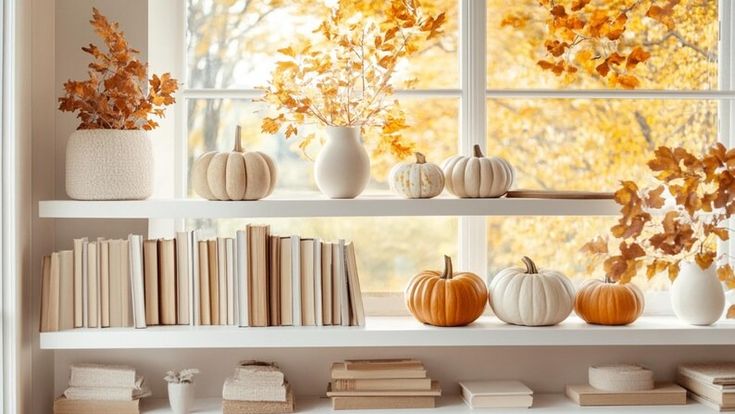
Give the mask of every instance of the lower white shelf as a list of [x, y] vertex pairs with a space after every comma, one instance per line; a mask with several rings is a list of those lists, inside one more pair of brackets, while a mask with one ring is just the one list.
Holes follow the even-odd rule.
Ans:
[[[705, 413], [713, 411], [702, 405], [690, 400], [687, 405], [677, 406], [639, 406], [579, 407], [561, 394], [539, 394], [534, 397], [533, 413], [560, 414], [580, 412], [589, 413], [618, 413], [622, 412], [648, 414], [672, 414]], [[367, 410], [347, 410], [338, 412], [346, 414], [354, 413], [387, 414], [426, 412], [439, 414], [460, 413], [471, 413], [476, 412], [491, 413], [527, 412], [527, 409], [470, 409], [459, 397], [453, 396], [439, 398], [436, 408], [431, 410], [401, 409]], [[307, 397], [296, 398], [295, 413], [323, 413], [331, 411], [331, 402], [328, 398]], [[210, 414], [221, 413], [221, 399], [217, 398], [198, 399], [192, 414]], [[145, 399], [143, 405], [143, 414], [172, 414], [167, 399]]]
[[443, 328], [424, 325], [408, 317], [368, 317], [365, 327], [288, 327], [242, 328], [227, 326], [159, 326], [142, 329], [124, 328], [80, 329], [41, 333], [40, 344], [42, 349], [136, 349], [159, 348], [293, 348], [336, 347], [428, 347], [451, 346], [588, 346], [633, 345], [735, 345], [735, 320], [723, 320], [712, 326], [702, 327], [687, 325], [672, 317], [643, 317], [629, 326], [606, 326], [590, 325], [573, 316], [560, 325], [549, 327], [524, 327], [505, 324], [493, 317], [483, 317], [467, 327]]

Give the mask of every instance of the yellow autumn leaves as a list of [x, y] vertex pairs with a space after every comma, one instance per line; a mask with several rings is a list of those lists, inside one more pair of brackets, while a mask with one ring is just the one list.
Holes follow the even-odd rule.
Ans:
[[[283, 130], [286, 138], [298, 135], [300, 126], [309, 123], [331, 126], [359, 127], [364, 131], [376, 129], [379, 134], [377, 147], [400, 158], [410, 155], [414, 145], [404, 140], [401, 133], [407, 126], [404, 114], [396, 101], [391, 101], [394, 77], [400, 59], [416, 53], [424, 42], [440, 34], [446, 14], [427, 15], [417, 0], [391, 0], [385, 7], [381, 16], [367, 18], [357, 10], [344, 6], [341, 2], [313, 33], [320, 33], [324, 41], [317, 47], [306, 41], [277, 50], [285, 58], [277, 63], [270, 82], [264, 89], [263, 101], [268, 103], [278, 112], [276, 116], [264, 118], [261, 125], [263, 132], [273, 134]], [[307, 136], [299, 143], [302, 148], [308, 146], [313, 137]]]

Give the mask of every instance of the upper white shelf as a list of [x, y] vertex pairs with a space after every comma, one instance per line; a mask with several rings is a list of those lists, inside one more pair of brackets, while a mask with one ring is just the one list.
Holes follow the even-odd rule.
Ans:
[[735, 321], [724, 320], [710, 327], [698, 327], [685, 324], [672, 317], [643, 317], [630, 326], [608, 326], [588, 325], [576, 317], [571, 317], [560, 325], [549, 327], [527, 327], [507, 325], [492, 317], [484, 317], [467, 327], [441, 328], [424, 325], [408, 317], [370, 317], [364, 327], [288, 327], [242, 328], [227, 326], [185, 326], [151, 327], [143, 329], [123, 328], [83, 329], [41, 333], [40, 343], [41, 349], [134, 349], [157, 348], [303, 348], [326, 347], [406, 347], [481, 346], [593, 346], [626, 345], [735, 345]]
[[432, 199], [403, 199], [387, 194], [363, 195], [355, 199], [328, 199], [316, 193], [274, 194], [267, 199], [256, 201], [210, 201], [199, 199], [152, 199], [140, 201], [88, 201], [60, 200], [40, 201], [38, 214], [43, 218], [144, 218], [151, 219], [174, 218], [264, 218], [287, 217], [362, 217], [385, 216], [600, 216], [617, 215], [619, 208], [612, 200], [563, 200], [541, 199], [463, 199], [444, 197]]

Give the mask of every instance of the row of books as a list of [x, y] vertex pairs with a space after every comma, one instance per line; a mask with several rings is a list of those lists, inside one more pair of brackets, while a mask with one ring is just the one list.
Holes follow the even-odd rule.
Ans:
[[343, 240], [328, 242], [294, 235], [285, 237], [271, 234], [268, 225], [249, 225], [243, 230], [237, 231], [236, 237], [200, 240], [198, 231], [178, 232], [174, 239], [145, 240], [139, 235], [130, 235], [127, 240], [88, 239], [84, 238], [74, 240], [73, 250], [55, 252], [43, 258], [41, 317], [40, 330], [44, 332], [80, 328], [130, 327], [143, 328], [152, 325], [231, 325], [243, 327], [321, 325], [364, 326], [364, 313], [354, 244]]
[[735, 411], [735, 362], [730, 361], [728, 362], [715, 362], [692, 364], [686, 364], [679, 367], [677, 374], [677, 382], [682, 386], [687, 389], [690, 397], [708, 407], [720, 412], [731, 412]]

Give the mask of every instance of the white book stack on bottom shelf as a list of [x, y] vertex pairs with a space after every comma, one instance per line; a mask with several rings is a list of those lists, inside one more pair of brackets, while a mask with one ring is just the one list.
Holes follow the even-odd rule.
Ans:
[[530, 408], [533, 404], [533, 391], [525, 385], [519, 381], [509, 380], [498, 380], [494, 381], [460, 381], [462, 399], [472, 408]]

